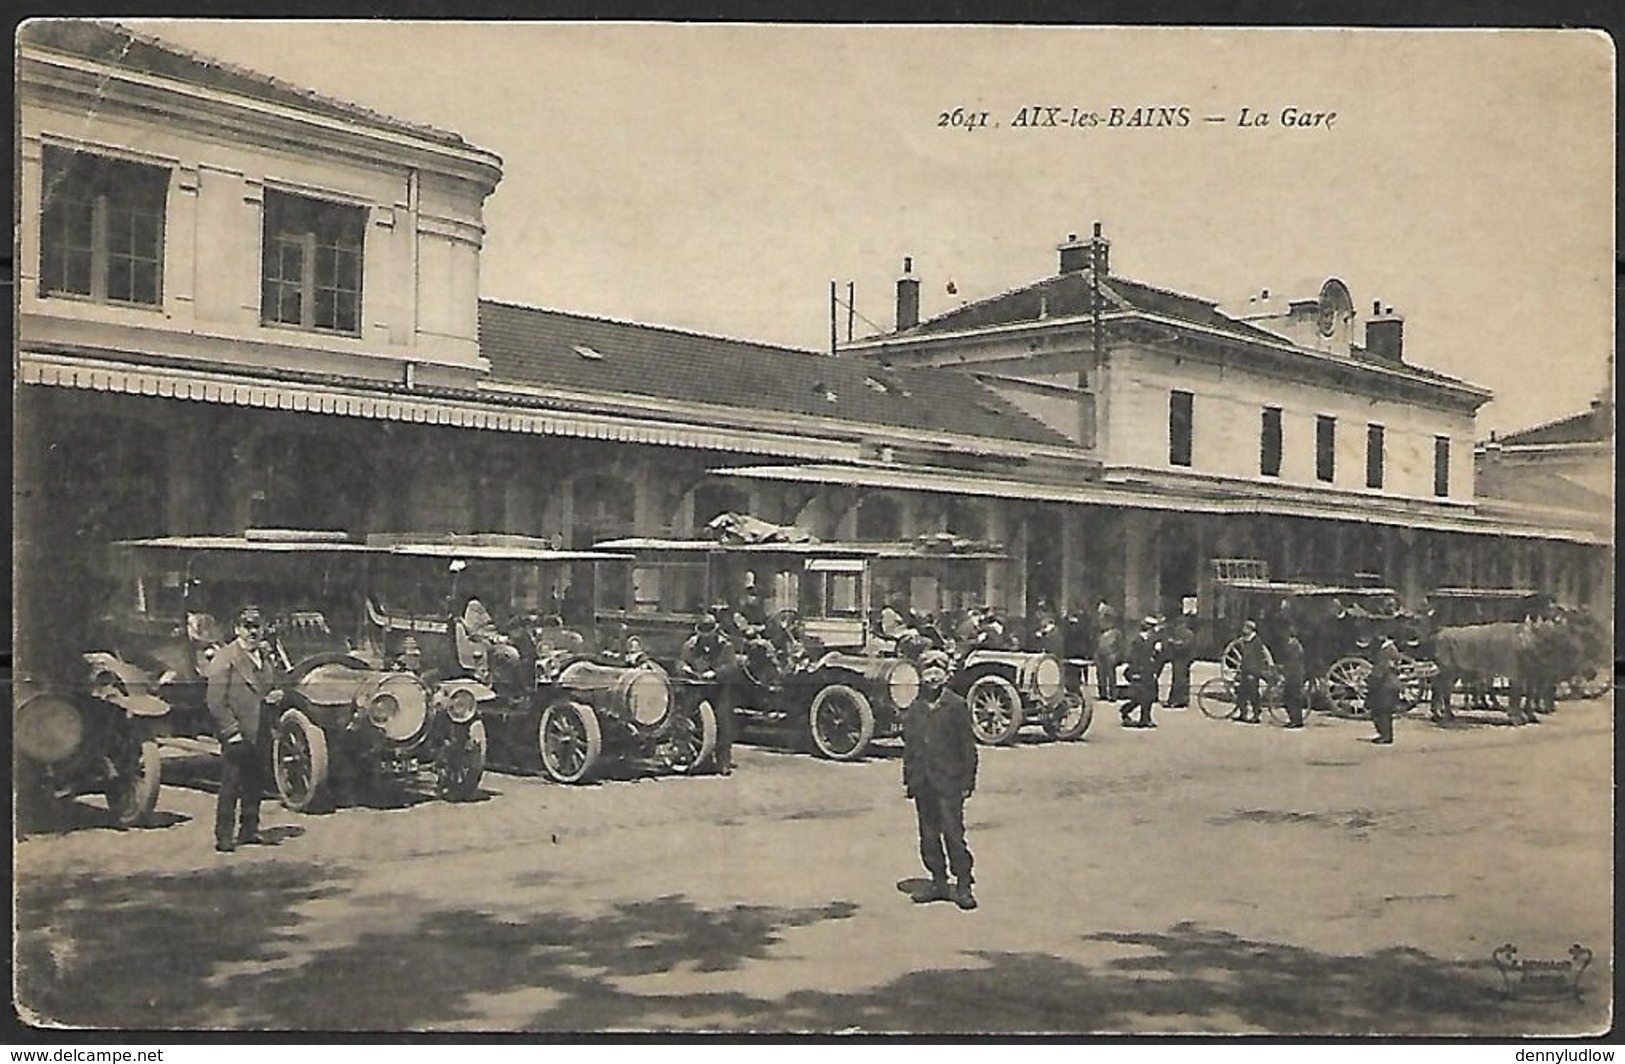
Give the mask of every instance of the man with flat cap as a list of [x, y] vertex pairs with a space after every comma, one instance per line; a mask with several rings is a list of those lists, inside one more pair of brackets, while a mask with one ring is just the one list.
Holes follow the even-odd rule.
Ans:
[[259, 845], [260, 809], [276, 707], [283, 701], [283, 692], [275, 687], [275, 678], [261, 610], [248, 605], [239, 612], [235, 625], [236, 638], [219, 649], [206, 667], [206, 701], [222, 751], [222, 772], [216, 807], [215, 848], [221, 852], [231, 852], [239, 845]]
[[1138, 632], [1129, 643], [1125, 659], [1125, 677], [1127, 681], [1127, 699], [1120, 707], [1121, 722], [1125, 727], [1142, 728], [1155, 728], [1156, 724], [1152, 718], [1152, 706], [1157, 701], [1159, 653], [1156, 634], [1160, 619], [1149, 615], [1142, 622]]
[[713, 763], [717, 773], [728, 776], [732, 771], [732, 747], [736, 733], [733, 703], [733, 687], [739, 681], [736, 652], [722, 631], [715, 615], [708, 612], [696, 622], [694, 634], [686, 640], [679, 654], [678, 667], [679, 676], [698, 683], [714, 685], [713, 709], [717, 720], [717, 736]]
[[[947, 654], [933, 649], [920, 656], [920, 695], [905, 715], [903, 772], [905, 793], [915, 801], [921, 858], [932, 879], [930, 885], [912, 894], [917, 903], [952, 899], [964, 911], [978, 906], [972, 891], [972, 856], [965, 839], [964, 802], [974, 792], [978, 763], [978, 751], [966, 700], [946, 687], [951, 664]], [[947, 880], [951, 870], [956, 883], [951, 891]]]

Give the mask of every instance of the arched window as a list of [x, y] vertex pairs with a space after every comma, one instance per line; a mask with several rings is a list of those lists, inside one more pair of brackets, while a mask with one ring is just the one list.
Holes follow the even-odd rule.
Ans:
[[900, 509], [896, 500], [885, 495], [869, 495], [862, 498], [858, 504], [856, 520], [856, 539], [866, 541], [888, 541], [901, 539], [901, 522]]
[[633, 535], [635, 531], [635, 486], [630, 480], [608, 474], [594, 474], [577, 479], [572, 486], [573, 515], [572, 528], [572, 546], [578, 549], [586, 548], [601, 540]]

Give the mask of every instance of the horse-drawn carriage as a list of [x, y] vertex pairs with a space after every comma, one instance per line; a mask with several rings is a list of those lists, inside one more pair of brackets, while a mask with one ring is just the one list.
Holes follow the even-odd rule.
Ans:
[[1280, 581], [1270, 579], [1266, 562], [1250, 559], [1224, 559], [1215, 561], [1214, 593], [1203, 620], [1210, 646], [1224, 640], [1219, 654], [1222, 677], [1232, 677], [1242, 658], [1239, 640], [1230, 637], [1248, 617], [1255, 620], [1265, 641], [1278, 656], [1288, 631], [1295, 632], [1304, 648], [1306, 679], [1310, 705], [1342, 715], [1362, 717], [1373, 656], [1385, 637], [1395, 641], [1402, 707], [1414, 706], [1426, 698], [1434, 668], [1426, 653], [1426, 619], [1402, 606], [1395, 588], [1354, 579], [1327, 583], [1303, 579]]

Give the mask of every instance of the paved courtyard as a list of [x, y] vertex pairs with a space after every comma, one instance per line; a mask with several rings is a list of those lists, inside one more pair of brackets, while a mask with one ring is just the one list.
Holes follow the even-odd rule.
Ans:
[[[967, 810], [981, 909], [913, 904], [899, 889], [921, 874], [895, 748], [858, 764], [833, 764], [765, 745], [741, 746], [733, 777], [626, 779], [569, 789], [533, 777], [488, 773], [481, 801], [456, 806], [429, 800], [304, 817], [266, 805], [271, 846], [221, 856], [211, 851], [212, 779], [208, 760], [171, 755], [155, 826], [122, 833], [87, 799], [55, 827], [17, 843], [18, 996], [37, 1020], [85, 1026], [347, 1030], [1101, 1032], [1574, 1033], [1608, 1025], [1612, 958], [1612, 704], [1568, 702], [1538, 727], [1511, 728], [1486, 718], [1445, 727], [1406, 717], [1391, 748], [1368, 744], [1368, 724], [1316, 715], [1302, 732], [1213, 721], [1191, 711], [1160, 711], [1157, 731], [1122, 730], [1108, 706], [1082, 742], [984, 749], [980, 785]], [[1507, 943], [1525, 960], [1565, 958], [1574, 943], [1596, 951], [1576, 996], [1508, 995], [1491, 951]]]

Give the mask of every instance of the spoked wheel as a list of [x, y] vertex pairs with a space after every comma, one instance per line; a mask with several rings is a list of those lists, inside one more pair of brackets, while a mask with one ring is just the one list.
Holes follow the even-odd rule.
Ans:
[[595, 712], [586, 705], [569, 701], [552, 704], [543, 711], [538, 730], [538, 747], [544, 771], [553, 780], [563, 783], [580, 783], [588, 781], [598, 765], [602, 752], [602, 734]]
[[1058, 741], [1072, 741], [1081, 738], [1092, 723], [1093, 707], [1086, 693], [1081, 690], [1077, 692], [1067, 692], [1060, 703], [1043, 718], [1043, 728], [1051, 738]]
[[468, 726], [466, 735], [460, 739], [454, 738], [445, 745], [435, 765], [437, 792], [443, 799], [450, 801], [469, 801], [477, 795], [487, 759], [487, 737], [484, 721], [474, 720]]
[[1272, 723], [1283, 726], [1289, 723], [1289, 720], [1279, 686], [1265, 691], [1262, 699], [1263, 713]]
[[281, 716], [273, 737], [272, 753], [275, 782], [283, 804], [289, 809], [300, 812], [312, 812], [324, 807], [327, 798], [329, 758], [325, 733], [299, 709], [289, 709]]
[[1334, 712], [1340, 715], [1359, 717], [1366, 715], [1366, 700], [1369, 679], [1372, 669], [1370, 662], [1361, 657], [1346, 657], [1337, 660], [1329, 668], [1327, 674], [1328, 693]]
[[1197, 690], [1196, 699], [1199, 710], [1206, 716], [1212, 719], [1229, 719], [1236, 715], [1236, 700], [1234, 683], [1221, 676], [1215, 676], [1204, 680]]
[[1437, 665], [1430, 661], [1424, 661], [1402, 652], [1397, 660], [1395, 668], [1399, 683], [1399, 712], [1407, 713], [1424, 704], [1430, 703], [1432, 683], [1438, 672]]
[[1235, 639], [1226, 645], [1223, 651], [1219, 662], [1221, 679], [1230, 680], [1238, 673], [1243, 653], [1240, 639]]
[[109, 809], [120, 827], [135, 826], [151, 814], [156, 806], [161, 780], [161, 765], [158, 744], [154, 739], [139, 741], [132, 738], [115, 758], [114, 775], [108, 782], [105, 792]]
[[835, 684], [821, 689], [814, 698], [809, 711], [810, 736], [815, 749], [824, 757], [837, 761], [850, 761], [861, 757], [873, 737], [876, 719], [869, 701], [859, 690], [843, 684]]
[[672, 730], [664, 745], [664, 760], [672, 771], [679, 774], [692, 774], [709, 761], [715, 752], [718, 736], [718, 718], [713, 702], [708, 698], [701, 698], [689, 712], [678, 714], [673, 722]]
[[980, 677], [971, 684], [965, 697], [970, 711], [972, 731], [978, 741], [988, 745], [1005, 745], [1013, 740], [1022, 724], [1023, 711], [1020, 696], [1013, 684], [1000, 676], [991, 674]]

